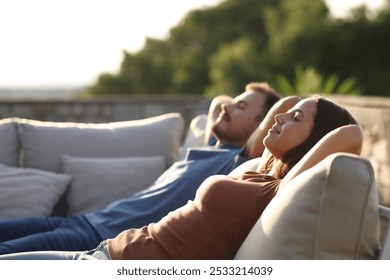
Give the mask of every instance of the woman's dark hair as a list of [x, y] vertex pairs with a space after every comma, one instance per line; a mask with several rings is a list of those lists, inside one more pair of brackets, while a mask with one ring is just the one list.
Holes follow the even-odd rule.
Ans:
[[[276, 173], [274, 176], [277, 178], [283, 178], [300, 159], [321, 139], [329, 132], [339, 127], [350, 124], [357, 124], [357, 122], [349, 112], [344, 108], [338, 105], [332, 101], [322, 97], [315, 96], [314, 98], [317, 103], [317, 110], [312, 131], [308, 138], [301, 144], [289, 151], [280, 158], [281, 163], [276, 169]], [[265, 168], [268, 172], [272, 168], [272, 164], [275, 162], [275, 158], [271, 153], [265, 164]]]

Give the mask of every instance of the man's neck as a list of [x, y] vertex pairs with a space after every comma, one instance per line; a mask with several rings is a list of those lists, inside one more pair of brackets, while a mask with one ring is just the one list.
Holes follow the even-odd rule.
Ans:
[[[234, 146], [239, 148], [244, 146], [246, 144], [244, 143], [239, 143], [227, 142], [217, 139], [216, 138], [216, 142], [214, 146], [217, 148], [219, 148], [226, 144], [234, 145]], [[247, 156], [244, 154], [246, 149], [244, 149], [244, 151], [240, 154], [243, 156]]]

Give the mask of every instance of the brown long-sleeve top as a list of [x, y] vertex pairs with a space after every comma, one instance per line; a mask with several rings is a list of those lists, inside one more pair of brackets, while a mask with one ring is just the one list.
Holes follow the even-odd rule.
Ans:
[[158, 222], [150, 224], [139, 229], [131, 229], [124, 231], [114, 238], [107, 241], [111, 259], [227, 259], [232, 259], [249, 232], [265, 208], [277, 192], [280, 181], [271, 176], [251, 171], [246, 173], [241, 178], [235, 179], [224, 176], [213, 176], [206, 180], [197, 191], [196, 198], [180, 208], [170, 213]]

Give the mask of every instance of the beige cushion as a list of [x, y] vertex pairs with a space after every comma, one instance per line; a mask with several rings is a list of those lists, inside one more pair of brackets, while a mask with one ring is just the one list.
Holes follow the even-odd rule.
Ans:
[[185, 122], [179, 113], [172, 113], [154, 117], [138, 120], [98, 124], [82, 123], [45, 122], [29, 120], [20, 120], [19, 129], [22, 147], [24, 151], [24, 166], [34, 168], [56, 172], [61, 172], [62, 155], [66, 154], [69, 155], [85, 157], [113, 157], [146, 156], [164, 155], [166, 160], [167, 165], [173, 164], [177, 157]]
[[379, 259], [388, 260], [390, 260], [390, 208], [386, 207], [387, 206], [380, 205], [379, 210], [381, 225], [381, 250], [380, 254]]
[[278, 193], [267, 207], [258, 221], [237, 253], [235, 259], [373, 259], [377, 258], [379, 242], [379, 231], [378, 200], [372, 167], [366, 159], [348, 154], [341, 153], [330, 156], [312, 168], [296, 177], [282, 189]]
[[0, 165], [0, 218], [13, 218], [39, 216], [49, 216], [58, 200], [62, 196], [70, 182], [72, 176], [64, 174], [59, 174], [45, 171], [26, 168], [11, 167]]
[[69, 190], [66, 195], [66, 198], [68, 206], [67, 215], [85, 213], [104, 208], [111, 202], [131, 195], [150, 186], [159, 176], [165, 169], [165, 163], [164, 156], [140, 157], [116, 158], [91, 158], [63, 156], [64, 172], [72, 176], [72, 181]]
[[19, 140], [17, 134], [17, 128], [16, 124], [15, 119], [11, 118], [0, 120], [0, 164], [11, 166], [19, 166]]

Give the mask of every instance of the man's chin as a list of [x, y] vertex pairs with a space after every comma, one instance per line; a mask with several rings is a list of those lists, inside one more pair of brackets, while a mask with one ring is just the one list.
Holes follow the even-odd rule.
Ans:
[[220, 124], [216, 124], [212, 127], [212, 131], [214, 135], [217, 139], [221, 140], [222, 137], [223, 139], [225, 134], [223, 129]]

